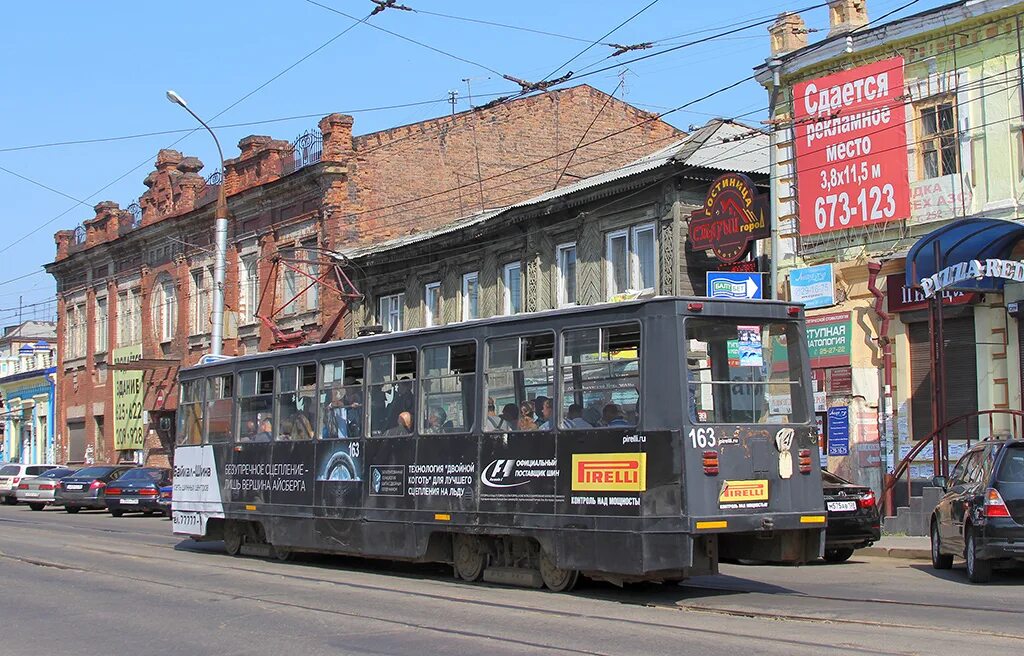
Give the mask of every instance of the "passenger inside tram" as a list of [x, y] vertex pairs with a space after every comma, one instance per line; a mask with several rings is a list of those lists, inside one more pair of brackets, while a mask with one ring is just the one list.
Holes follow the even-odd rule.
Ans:
[[509, 403], [504, 406], [500, 416], [500, 420], [496, 430], [519, 430], [519, 407], [513, 403]]
[[397, 425], [389, 429], [384, 433], [385, 437], [395, 437], [406, 436], [412, 434], [412, 430], [413, 418], [411, 412], [402, 412], [398, 414]]
[[573, 403], [567, 409], [566, 415], [562, 425], [563, 428], [573, 429], [592, 428], [593, 426], [583, 418], [583, 409], [579, 404]]
[[524, 400], [521, 404], [519, 409], [520, 411], [518, 423], [518, 430], [527, 431], [537, 430], [537, 424], [534, 418], [534, 403], [528, 400]]

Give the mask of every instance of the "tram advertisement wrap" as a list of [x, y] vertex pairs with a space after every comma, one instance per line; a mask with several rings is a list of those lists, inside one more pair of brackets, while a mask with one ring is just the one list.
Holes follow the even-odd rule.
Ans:
[[[142, 371], [125, 371], [114, 369], [114, 450], [123, 451], [141, 449], [144, 441], [142, 421]], [[114, 349], [112, 354], [115, 364], [126, 364], [142, 359], [142, 343]]]
[[205, 535], [206, 522], [209, 517], [224, 517], [222, 490], [219, 480], [218, 469], [213, 445], [181, 447], [175, 451], [175, 464], [173, 472], [173, 532], [191, 535]]
[[895, 57], [794, 85], [794, 123], [799, 201], [799, 233], [805, 236], [902, 220], [910, 217], [910, 196], [906, 147], [903, 58]]

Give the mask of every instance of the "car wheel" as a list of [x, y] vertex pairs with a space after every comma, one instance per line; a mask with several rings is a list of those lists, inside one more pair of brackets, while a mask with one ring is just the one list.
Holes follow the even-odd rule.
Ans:
[[945, 554], [941, 552], [941, 544], [937, 521], [933, 520], [931, 524], [930, 534], [931, 538], [931, 559], [933, 569], [940, 570], [947, 570], [951, 568], [953, 563], [953, 554]]
[[79, 512], [82, 508], [75, 506], [65, 506], [65, 511], [70, 514], [74, 514]]
[[969, 581], [973, 583], [986, 583], [991, 580], [992, 566], [991, 562], [977, 557], [977, 547], [974, 532], [969, 531], [966, 552], [967, 572]]
[[16, 498], [10, 497], [4, 497], [2, 502], [6, 505], [16, 505], [18, 502]]
[[852, 556], [854, 552], [854, 549], [850, 547], [838, 548], [826, 549], [824, 553], [824, 558], [827, 562], [834, 563], [840, 563], [849, 560]]
[[122, 517], [124, 513], [124, 511], [119, 509], [110, 509], [110, 513], [113, 517], [118, 518]]
[[28, 505], [32, 511], [41, 511], [45, 508], [45, 504], [41, 503], [29, 503]]

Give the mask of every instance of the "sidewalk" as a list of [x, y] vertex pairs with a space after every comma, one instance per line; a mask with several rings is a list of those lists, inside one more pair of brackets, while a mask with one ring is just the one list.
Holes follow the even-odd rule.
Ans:
[[897, 536], [883, 535], [880, 541], [876, 542], [873, 546], [857, 550], [857, 554], [867, 556], [875, 556], [910, 559], [930, 559], [930, 538], [921, 536]]

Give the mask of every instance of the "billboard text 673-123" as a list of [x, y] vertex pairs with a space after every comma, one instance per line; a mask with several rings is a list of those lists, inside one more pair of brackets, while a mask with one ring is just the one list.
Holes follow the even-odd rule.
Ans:
[[910, 213], [904, 93], [903, 58], [895, 57], [794, 85], [794, 125], [799, 197], [799, 233], [804, 236], [906, 219]]

